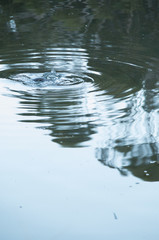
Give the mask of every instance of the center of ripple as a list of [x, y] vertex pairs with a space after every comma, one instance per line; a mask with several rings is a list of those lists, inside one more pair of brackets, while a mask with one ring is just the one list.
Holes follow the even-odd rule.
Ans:
[[94, 82], [93, 78], [85, 74], [80, 74], [82, 73], [77, 74], [65, 72], [61, 73], [57, 73], [57, 74], [53, 76], [51, 72], [47, 72], [49, 73], [23, 73], [12, 75], [9, 78], [9, 79], [23, 83], [25, 85], [27, 85], [33, 87], [39, 87], [58, 86], [70, 86], [75, 85], [82, 84], [86, 82]]

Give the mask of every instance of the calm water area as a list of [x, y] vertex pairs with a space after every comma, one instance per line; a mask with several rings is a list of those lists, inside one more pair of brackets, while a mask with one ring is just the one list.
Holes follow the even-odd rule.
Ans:
[[[0, 240], [9, 240], [114, 240], [118, 239], [127, 240], [155, 240], [159, 238], [158, 224], [159, 220], [159, 67], [159, 0], [123, 0], [119, 1], [103, 0], [98, 1], [92, 0], [30, 0], [26, 1], [18, 0], [1, 0], [0, 5]], [[42, 77], [44, 73], [49, 74], [55, 70], [55, 77], [38, 81], [34, 80]]]

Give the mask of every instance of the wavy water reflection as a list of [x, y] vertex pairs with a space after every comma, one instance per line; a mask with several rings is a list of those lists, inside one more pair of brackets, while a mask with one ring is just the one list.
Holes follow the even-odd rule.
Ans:
[[102, 128], [102, 131], [105, 132], [105, 136], [103, 136], [102, 147], [96, 147], [96, 158], [100, 161], [105, 165], [119, 170], [121, 174], [127, 176], [128, 174], [132, 174], [144, 180], [149, 181], [158, 181], [159, 179], [159, 128], [158, 124], [159, 120], [158, 101], [159, 97], [158, 82], [158, 71], [150, 71], [147, 68], [147, 72], [142, 77], [142, 87], [134, 94], [130, 94], [127, 100], [121, 97], [119, 102], [118, 109], [122, 110], [122, 102], [127, 103], [126, 107], [123, 108], [124, 115], [121, 119], [117, 119], [111, 124], [107, 127]]
[[[32, 49], [25, 50], [20, 50], [17, 57], [10, 52], [10, 56], [13, 56], [8, 64], [6, 64], [8, 54], [2, 55], [1, 76], [15, 81], [15, 85], [10, 90], [13, 96], [20, 99], [20, 117], [19, 121], [27, 123], [37, 123], [38, 127], [48, 130], [53, 141], [58, 143], [62, 146], [68, 147], [87, 146], [96, 146], [96, 158], [106, 165], [120, 169], [125, 174], [125, 168], [133, 174], [145, 178], [144, 171], [142, 174], [136, 173], [131, 169], [135, 166], [143, 166], [143, 168], [152, 166], [151, 161], [158, 162], [158, 144], [159, 140], [158, 115], [158, 81], [157, 77], [158, 73], [157, 68], [158, 61], [154, 58], [148, 61], [143, 62], [143, 57], [135, 55], [130, 57], [123, 53], [114, 57], [114, 50], [113, 44], [111, 48], [106, 46], [105, 53], [105, 61], [97, 58], [100, 52], [98, 48], [93, 53], [93, 57], [90, 58], [89, 53], [83, 48], [46, 48], [39, 52]], [[40, 85], [32, 82], [32, 78], [38, 77], [42, 72], [50, 70], [54, 66], [58, 74], [62, 74], [64, 81], [61, 80], [61, 84], [52, 85], [51, 82]], [[95, 63], [97, 68], [92, 67]]]
[[20, 103], [21, 113], [20, 114], [22, 117], [20, 121], [30, 123], [32, 122], [39, 123], [39, 127], [49, 131], [53, 141], [57, 142], [63, 146], [67, 146], [73, 147], [77, 146], [90, 139], [92, 134], [95, 133], [95, 118], [94, 113], [92, 113], [90, 109], [89, 98], [89, 92], [88, 87], [90, 86], [79, 88], [72, 88], [66, 89], [57, 88], [50, 90], [47, 89], [43, 90], [38, 90], [28, 93], [24, 91], [14, 91], [13, 94], [20, 98]]
[[[13, 54], [13, 58], [6, 65], [7, 54], [2, 56], [1, 74], [3, 78], [7, 78], [16, 83], [10, 87], [11, 96], [19, 99], [20, 106], [18, 112], [20, 122], [31, 123], [36, 123], [38, 128], [41, 128], [48, 132], [52, 140], [64, 147], [71, 147], [94, 146], [96, 149], [96, 158], [106, 165], [112, 167], [117, 168], [124, 175], [131, 173], [145, 180], [151, 181], [158, 180], [156, 171], [158, 172], [156, 165], [158, 161], [159, 150], [158, 146], [159, 140], [159, 129], [158, 124], [159, 120], [158, 109], [158, 71], [156, 67], [158, 61], [154, 58], [149, 62], [145, 60], [144, 64], [136, 55], [133, 60], [128, 56], [123, 62], [123, 54], [114, 57], [113, 49], [109, 50], [107, 46], [104, 54], [109, 56], [103, 61], [94, 56], [90, 58], [88, 52], [82, 48], [53, 48], [47, 48], [42, 51], [38, 52], [33, 49], [20, 51], [17, 57]], [[50, 70], [53, 66], [61, 77], [58, 84], [52, 84], [52, 82], [43, 82], [39, 84], [31, 80], [42, 75], [42, 72]], [[150, 172], [156, 169], [154, 174], [148, 173], [146, 169]], [[96, 56], [99, 55], [99, 49], [96, 49]], [[97, 68], [91, 67], [96, 63]], [[25, 54], [25, 63], [23, 60]]]

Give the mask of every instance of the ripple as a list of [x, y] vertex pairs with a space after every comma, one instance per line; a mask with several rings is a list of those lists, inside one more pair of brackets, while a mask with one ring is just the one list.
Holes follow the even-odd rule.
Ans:
[[121, 61], [119, 60], [115, 60], [111, 59], [108, 57], [106, 57], [106, 59], [108, 62], [112, 62], [122, 64], [127, 65], [138, 68], [144, 68], [144, 67], [133, 63]]
[[33, 87], [31, 91], [17, 90], [11, 90], [12, 96], [13, 96], [19, 99], [20, 104], [18, 112], [19, 117], [19, 121], [25, 123], [36, 123], [37, 127], [46, 131], [48, 131], [53, 141], [63, 145], [65, 147], [75, 147], [86, 146], [88, 141], [90, 141], [92, 135], [96, 133], [95, 127], [97, 119], [96, 117], [96, 113], [90, 109], [89, 100], [89, 91], [87, 87], [75, 88], [63, 88], [58, 88], [46, 89], [48, 88], [33, 89]]
[[57, 79], [51, 79], [51, 78], [40, 81], [36, 80], [37, 79], [43, 79], [43, 73], [23, 73], [12, 75], [9, 76], [9, 79], [23, 83], [25, 85], [30, 86], [35, 88], [37, 87], [41, 87], [45, 88], [45, 87], [68, 86], [72, 86], [87, 83], [93, 83], [94, 81], [95, 80], [91, 77], [85, 74], [80, 74], [64, 73], [64, 72], [57, 75], [59, 76], [55, 78]]
[[[89, 56], [85, 49], [79, 48], [47, 48], [42, 51], [38, 52], [34, 49], [21, 49], [16, 52], [14, 50], [8, 53], [1, 54], [1, 66], [0, 64], [1, 76], [2, 78], [6, 78], [32, 87], [42, 87], [65, 86], [72, 86], [87, 83], [94, 83], [94, 78], [90, 75], [95, 74], [101, 74], [89, 67], [88, 62]], [[35, 82], [34, 79], [42, 76], [45, 72], [49, 72], [54, 67], [60, 76], [55, 81], [51, 81], [51, 79], [41, 82]]]
[[[121, 152], [121, 148], [126, 149], [129, 145], [133, 146], [132, 149], [140, 149], [136, 146], [143, 146], [147, 147], [152, 142], [158, 143], [158, 127], [156, 123], [158, 120], [158, 82], [157, 78], [158, 72], [157, 67], [158, 61], [154, 58], [149, 59], [145, 56], [140, 55], [135, 53], [127, 55], [124, 48], [115, 48], [113, 46], [103, 50], [101, 58], [100, 55], [100, 48], [90, 49], [87, 51], [83, 48], [52, 47], [43, 49], [40, 51], [33, 49], [26, 50], [22, 49], [17, 54], [13, 51], [10, 55], [10, 59], [8, 61], [8, 53], [2, 54], [1, 67], [1, 75], [12, 82], [9, 87], [10, 95], [19, 99], [20, 103], [18, 113], [19, 117], [19, 121], [27, 123], [36, 123], [38, 128], [48, 130], [52, 140], [63, 146], [84, 146], [99, 143], [99, 149], [111, 149], [110, 153], [114, 155], [113, 162], [117, 154], [125, 161], [129, 161], [135, 157], [131, 153]], [[34, 79], [42, 77], [44, 73], [49, 73], [54, 67], [58, 75], [53, 81], [49, 78], [44, 81], [34, 81]], [[143, 158], [140, 153], [138, 159]], [[153, 158], [153, 152], [150, 158]], [[119, 148], [119, 140], [121, 143]]]

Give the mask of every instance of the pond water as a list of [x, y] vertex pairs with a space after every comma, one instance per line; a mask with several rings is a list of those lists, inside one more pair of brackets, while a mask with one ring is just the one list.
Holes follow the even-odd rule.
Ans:
[[[108, 239], [112, 240], [117, 239], [158, 239], [158, 230], [159, 212], [158, 208], [159, 186], [159, 67], [158, 29], [159, 21], [159, 8], [158, 1], [105, 1], [81, 0], [51, 1], [13, 1], [0, 1], [0, 142], [0, 190], [1, 194], [0, 203], [0, 239], [6, 240], [81, 239]], [[50, 77], [48, 81], [34, 81], [45, 73], [50, 74], [54, 69], [56, 78], [54, 82]]]

